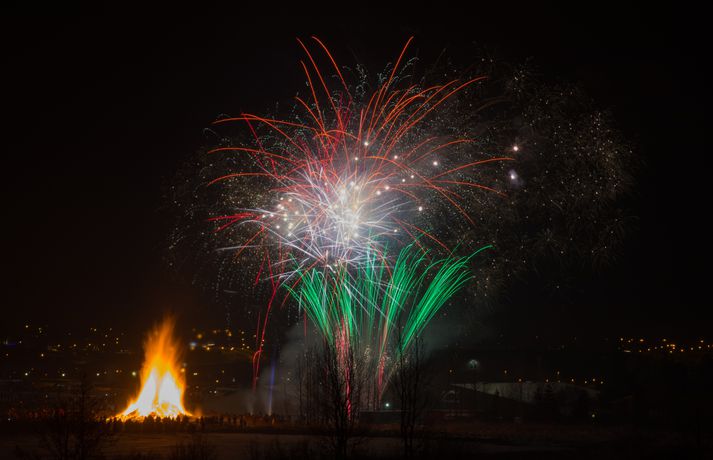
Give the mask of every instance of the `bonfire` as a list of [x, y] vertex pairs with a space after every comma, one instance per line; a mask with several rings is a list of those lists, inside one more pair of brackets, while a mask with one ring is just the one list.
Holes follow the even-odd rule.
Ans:
[[186, 385], [180, 362], [180, 349], [173, 336], [173, 320], [167, 319], [160, 325], [150, 332], [145, 343], [145, 360], [140, 374], [141, 388], [136, 399], [132, 401], [124, 411], [116, 416], [123, 420], [141, 420], [147, 416], [173, 418], [192, 415], [184, 408], [183, 399]]

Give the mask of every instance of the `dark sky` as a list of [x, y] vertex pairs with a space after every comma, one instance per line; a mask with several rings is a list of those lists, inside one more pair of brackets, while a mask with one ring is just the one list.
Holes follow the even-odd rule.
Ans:
[[702, 26], [695, 11], [641, 11], [604, 8], [566, 11], [545, 7], [523, 11], [513, 7], [500, 11], [436, 14], [427, 18], [383, 17], [317, 18], [212, 15], [188, 20], [141, 20], [112, 17], [76, 18], [2, 18], [3, 91], [3, 249], [2, 328], [10, 330], [25, 321], [70, 325], [113, 324], [142, 331], [168, 308], [189, 319], [222, 317], [221, 309], [208, 303], [198, 290], [171, 274], [162, 261], [169, 225], [161, 193], [178, 166], [203, 143], [202, 129], [221, 113], [262, 112], [276, 101], [287, 101], [304, 82], [297, 61], [302, 57], [294, 38], [318, 34], [344, 65], [358, 60], [377, 70], [394, 57], [410, 34], [416, 36], [414, 48], [423, 59], [433, 59], [444, 47], [453, 56], [467, 62], [466, 51], [475, 40], [516, 63], [530, 57], [547, 78], [579, 81], [601, 107], [609, 107], [644, 163], [632, 207], [639, 220], [618, 266], [582, 284], [565, 298], [540, 300], [541, 307], [504, 306], [500, 318], [511, 316], [510, 323], [496, 326], [517, 331], [549, 327], [576, 331], [599, 327], [607, 334], [707, 335], [713, 316], [705, 298], [709, 281], [706, 266], [711, 256], [708, 219], [711, 194], [707, 146], [710, 87], [702, 70], [708, 60]]

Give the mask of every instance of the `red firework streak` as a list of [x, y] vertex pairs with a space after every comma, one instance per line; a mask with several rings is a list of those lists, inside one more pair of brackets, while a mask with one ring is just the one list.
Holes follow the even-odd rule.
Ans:
[[[483, 164], [513, 159], [500, 157], [454, 164], [448, 153], [455, 148], [463, 148], [474, 141], [466, 138], [445, 139], [414, 135], [414, 129], [451, 97], [486, 77], [450, 81], [425, 88], [414, 86], [400, 88], [393, 83], [412, 38], [408, 39], [386, 80], [361, 102], [355, 101], [337, 63], [325, 45], [317, 37], [312, 37], [336, 74], [337, 89], [330, 88], [313, 55], [303, 41], [297, 39], [307, 58], [307, 62], [300, 62], [308, 83], [311, 99], [296, 98], [297, 105], [303, 109], [307, 122], [282, 120], [244, 113], [239, 116], [217, 120], [215, 125], [241, 121], [246, 124], [255, 141], [253, 146], [223, 146], [210, 150], [208, 154], [231, 153], [249, 156], [257, 167], [251, 170], [230, 172], [212, 180], [209, 185], [245, 178], [262, 178], [271, 184], [266, 190], [276, 201], [210, 218], [219, 233], [236, 225], [252, 224], [255, 229], [236, 249], [236, 257], [248, 248], [255, 249], [262, 261], [255, 280], [268, 279], [272, 290], [265, 313], [258, 318], [253, 366], [253, 387], [257, 382], [269, 317], [279, 288], [285, 284], [295, 287], [299, 282], [299, 274], [318, 266], [328, 269], [338, 262], [357, 268], [369, 251], [382, 254], [386, 240], [431, 242], [447, 250], [447, 245], [423, 228], [407, 220], [436, 201], [452, 208], [470, 224], [474, 221], [466, 212], [460, 190], [475, 188], [503, 195], [499, 190], [453, 175]], [[259, 134], [262, 129], [270, 133], [269, 139], [280, 139], [278, 144]], [[288, 269], [289, 264], [298, 264], [300, 271]]]

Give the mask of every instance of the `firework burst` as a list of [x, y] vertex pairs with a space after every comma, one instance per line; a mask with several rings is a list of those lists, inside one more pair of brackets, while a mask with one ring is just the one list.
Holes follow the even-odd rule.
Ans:
[[[413, 245], [425, 252], [433, 247], [450, 255], [452, 235], [475, 223], [471, 199], [474, 193], [504, 195], [493, 183], [482, 183], [472, 171], [484, 165], [512, 160], [508, 156], [482, 155], [475, 139], [447, 130], [433, 130], [434, 125], [447, 126], [447, 118], [436, 123], [440, 112], [461, 94], [483, 80], [483, 76], [431, 85], [410, 84], [398, 76], [410, 39], [395, 62], [373, 91], [351, 90], [339, 67], [321, 40], [314, 38], [333, 74], [326, 78], [308, 47], [300, 40], [308, 61], [301, 63], [309, 87], [308, 98], [296, 97], [298, 113], [288, 120], [249, 114], [219, 119], [214, 124], [242, 123], [251, 134], [250, 142], [237, 144], [228, 141], [208, 151], [208, 156], [230, 156], [233, 169], [209, 180], [209, 187], [223, 187], [219, 193], [226, 212], [208, 218], [226, 243], [219, 249], [240, 256], [249, 251], [260, 261], [255, 280], [268, 279], [273, 291], [257, 335], [255, 367], [256, 376], [269, 314], [279, 286], [293, 290], [307, 276], [313, 283], [316, 279], [335, 288], [349, 286], [356, 292], [361, 274], [377, 261], [390, 271], [395, 267], [386, 248]], [[300, 299], [312, 298], [308, 311], [313, 322], [319, 320], [317, 297], [302, 293]], [[433, 229], [452, 234], [445, 242]], [[329, 297], [344, 303], [345, 297], [334, 294]], [[448, 218], [447, 226], [433, 220]], [[331, 337], [323, 326], [324, 337]], [[375, 306], [360, 305], [366, 310]]]
[[[191, 254], [214, 254], [198, 260], [198, 272], [209, 278], [218, 298], [238, 286], [253, 286], [251, 298], [258, 296], [256, 289], [268, 289], [267, 308], [252, 309], [252, 300], [244, 302], [245, 313], [257, 318], [256, 371], [272, 306], [282, 285], [295, 294], [306, 276], [350, 282], [354, 293], [362, 275], [377, 263], [391, 276], [402, 248], [410, 246], [440, 260], [471, 252], [488, 245], [497, 247], [497, 257], [482, 258], [472, 267], [479, 283], [466, 283], [465, 292], [489, 303], [518, 276], [553, 259], [580, 263], [609, 259], [621, 237], [625, 220], [617, 200], [628, 190], [630, 150], [602, 113], [594, 110], [580, 92], [540, 81], [526, 68], [497, 62], [486, 55], [460, 77], [448, 63], [417, 79], [416, 60], [406, 58], [408, 42], [394, 63], [372, 80], [363, 68], [340, 68], [320, 40], [314, 39], [315, 54], [300, 40], [306, 59], [301, 65], [306, 77], [307, 91], [297, 96], [293, 111], [288, 117], [247, 114], [220, 117], [208, 131], [213, 143], [177, 177], [171, 192], [184, 220], [177, 227], [171, 245], [175, 250], [187, 242]], [[197, 240], [190, 229], [200, 221]], [[551, 279], [560, 284], [562, 277], [553, 272]]]
[[370, 254], [385, 255], [385, 245], [402, 246], [416, 241], [418, 245], [437, 246], [449, 252], [449, 244], [435, 234], [429, 218], [445, 208], [462, 223], [475, 223], [467, 199], [472, 190], [488, 193], [503, 194], [492, 185], [474, 181], [473, 169], [485, 164], [512, 160], [506, 156], [482, 156], [472, 138], [439, 135], [423, 128], [450, 99], [483, 79], [453, 80], [423, 88], [417, 85], [404, 85], [397, 77], [397, 70], [406, 50], [405, 46], [388, 76], [374, 91], [359, 98], [353, 96], [340, 70], [323, 44], [315, 38], [331, 64], [338, 87], [332, 90], [307, 47], [300, 41], [310, 64], [302, 64], [310, 89], [308, 100], [295, 98], [303, 113], [294, 120], [279, 120], [250, 114], [220, 119], [216, 125], [242, 121], [253, 134], [252, 145], [223, 145], [208, 151], [209, 155], [235, 155], [242, 158], [234, 163], [239, 169], [212, 179], [209, 185], [244, 191], [247, 195], [231, 197], [229, 212], [209, 218], [216, 224], [215, 232], [228, 234], [232, 243], [222, 247], [238, 255], [253, 249], [263, 262], [259, 275], [277, 279], [279, 284], [289, 281], [296, 274], [313, 267], [335, 270], [342, 265], [356, 270], [365, 265]]

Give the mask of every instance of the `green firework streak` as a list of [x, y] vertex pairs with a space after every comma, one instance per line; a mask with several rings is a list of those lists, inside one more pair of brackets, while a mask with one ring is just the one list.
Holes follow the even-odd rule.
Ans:
[[452, 298], [473, 276], [469, 267], [472, 257], [492, 246], [486, 246], [467, 257], [448, 256], [438, 260], [429, 260], [427, 252], [411, 244], [400, 251], [393, 268], [385, 263], [385, 254], [375, 251], [368, 253], [368, 261], [361, 269], [352, 271], [341, 265], [315, 268], [299, 273], [301, 280], [295, 287], [287, 289], [329, 344], [334, 344], [339, 340], [347, 340], [349, 345], [368, 355], [371, 361], [381, 362], [390, 349], [399, 354], [406, 351], [448, 300]]

